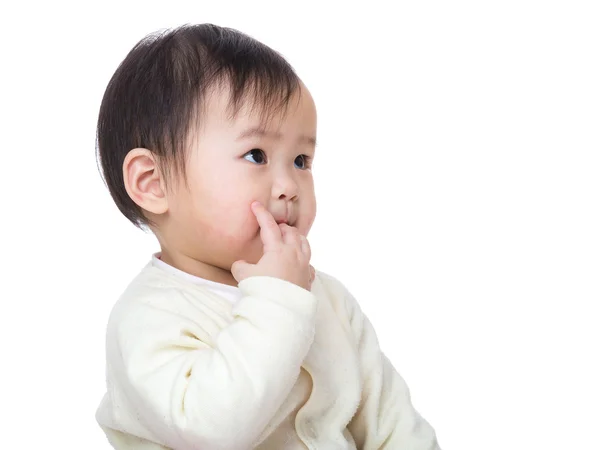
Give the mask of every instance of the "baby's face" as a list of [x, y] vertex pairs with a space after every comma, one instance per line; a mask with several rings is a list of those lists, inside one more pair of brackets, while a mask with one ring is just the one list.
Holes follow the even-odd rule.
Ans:
[[300, 101], [292, 97], [286, 113], [261, 128], [258, 113], [253, 113], [245, 106], [233, 121], [228, 118], [228, 96], [215, 94], [209, 98], [202, 114], [203, 124], [187, 162], [188, 188], [177, 188], [168, 197], [171, 235], [176, 235], [176, 245], [190, 257], [228, 270], [238, 258], [254, 263], [260, 259], [263, 250], [258, 224], [250, 208], [251, 202], [260, 201], [279, 223], [284, 221], [298, 229], [301, 234], [307, 236], [317, 213], [311, 164], [315, 151], [316, 125], [316, 109], [310, 93], [302, 85]]

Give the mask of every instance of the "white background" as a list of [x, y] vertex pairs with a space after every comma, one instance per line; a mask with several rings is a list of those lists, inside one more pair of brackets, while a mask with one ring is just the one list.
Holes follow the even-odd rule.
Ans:
[[157, 248], [154, 239], [131, 226], [118, 212], [100, 178], [94, 156], [95, 121], [106, 83], [134, 43], [150, 32], [187, 23], [210, 22], [241, 29], [282, 52], [313, 92], [319, 112], [319, 145], [314, 171], [320, 210], [310, 237], [316, 267], [341, 279], [356, 296], [378, 332], [381, 346], [407, 381], [417, 409], [435, 426], [443, 450], [600, 449], [600, 388], [598, 308], [600, 297], [600, 15], [596, 1], [440, 1], [335, 3], [331, 2], [208, 2], [17, 2], [2, 6], [0, 39], [1, 221], [2, 252], [0, 338], [2, 365], [0, 389], [2, 448], [109, 449], [93, 415], [104, 390], [104, 328], [112, 303]]

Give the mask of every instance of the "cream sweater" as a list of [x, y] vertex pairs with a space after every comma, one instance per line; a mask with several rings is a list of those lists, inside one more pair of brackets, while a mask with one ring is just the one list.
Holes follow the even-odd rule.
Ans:
[[204, 286], [195, 284], [149, 263], [132, 282], [114, 307], [107, 328], [107, 390], [95, 417], [115, 449], [237, 450], [348, 449], [439, 450], [434, 430], [413, 408], [406, 384], [380, 349], [375, 332], [353, 297], [339, 281], [319, 271], [310, 292], [293, 284], [271, 277], [252, 277], [240, 282], [241, 300], [235, 304]]

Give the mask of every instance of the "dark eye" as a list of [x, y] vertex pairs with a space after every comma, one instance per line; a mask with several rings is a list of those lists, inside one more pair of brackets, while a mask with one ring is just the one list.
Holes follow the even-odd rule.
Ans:
[[266, 161], [266, 157], [265, 152], [259, 149], [253, 149], [244, 155], [244, 159], [257, 164], [264, 164]]
[[297, 168], [302, 169], [306, 169], [310, 168], [310, 157], [307, 155], [300, 155], [298, 156], [297, 156], [294, 162]]

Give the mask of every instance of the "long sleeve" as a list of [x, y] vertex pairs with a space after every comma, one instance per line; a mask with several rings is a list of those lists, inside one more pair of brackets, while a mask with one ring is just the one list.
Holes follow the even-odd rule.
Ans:
[[381, 351], [375, 331], [368, 318], [364, 315], [355, 299], [347, 290], [343, 288], [352, 329], [358, 347], [362, 385], [362, 395], [358, 409], [348, 427], [359, 449], [370, 450], [388, 449], [393, 450], [440, 450], [434, 430], [428, 422], [420, 416], [412, 404], [408, 387], [404, 380], [397, 372], [389, 360]]
[[[288, 282], [268, 277], [251, 277], [239, 284], [244, 296], [233, 308], [234, 319], [217, 333], [213, 342], [198, 324], [201, 316], [215, 314], [178, 290], [148, 294], [154, 296], [143, 302], [130, 302], [115, 313], [114, 328], [107, 343], [109, 367], [112, 376], [110, 394], [118, 405], [113, 409], [132, 417], [127, 427], [138, 427], [140, 436], [173, 449], [223, 449], [232, 450], [252, 448], [271, 418], [290, 392], [300, 372], [300, 367], [313, 339], [316, 308], [316, 299], [313, 294]], [[120, 417], [122, 424], [127, 418]]]

